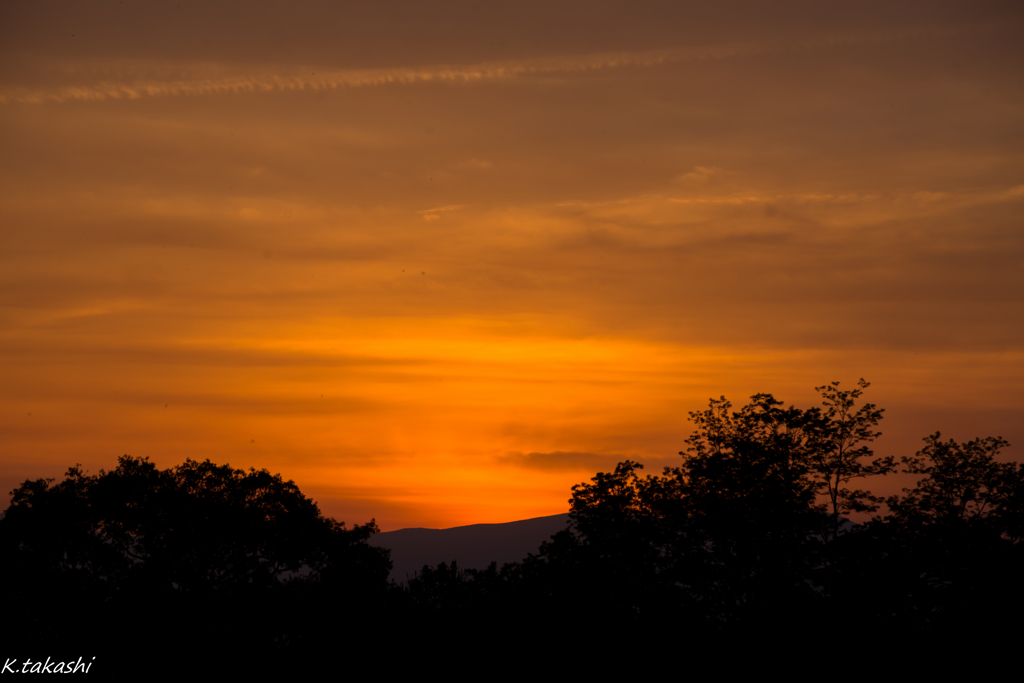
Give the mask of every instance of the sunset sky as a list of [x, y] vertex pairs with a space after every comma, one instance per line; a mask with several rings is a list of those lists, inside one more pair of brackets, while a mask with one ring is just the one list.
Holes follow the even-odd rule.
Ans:
[[809, 408], [820, 384], [869, 380], [868, 399], [886, 409], [878, 454], [910, 455], [935, 430], [961, 440], [999, 434], [1014, 444], [1003, 457], [1024, 460], [1024, 5], [1018, 2], [216, 2], [115, 1], [0, 3], [0, 488], [4, 495], [25, 478], [58, 477], [74, 462], [95, 473], [126, 453], [169, 467], [189, 457], [280, 472], [337, 519], [389, 529], [506, 521], [566, 512], [571, 486], [630, 457], [654, 472], [677, 462], [690, 428], [686, 415], [722, 394], [739, 406], [757, 391]]

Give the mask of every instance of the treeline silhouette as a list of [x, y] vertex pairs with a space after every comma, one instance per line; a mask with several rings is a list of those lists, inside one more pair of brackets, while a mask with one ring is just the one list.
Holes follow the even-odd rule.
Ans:
[[[312, 501], [279, 475], [191, 461], [163, 471], [144, 459], [122, 456], [116, 469], [90, 476], [74, 466], [61, 481], [26, 481], [15, 491], [0, 527], [0, 573], [8, 622], [17, 626], [6, 645], [56, 656], [105, 651], [112, 659], [182, 651], [195, 661], [234, 653], [237, 665], [289, 661], [287, 655], [395, 643], [516, 639], [564, 633], [655, 633], [691, 637], [767, 632], [812, 633], [827, 625], [831, 637], [867, 630], [875, 634], [942, 634], [969, 626], [974, 632], [1001, 628], [1024, 607], [1020, 578], [1024, 563], [1024, 468], [995, 459], [1007, 442], [992, 437], [961, 443], [932, 434], [914, 456], [876, 458], [871, 448], [883, 411], [860, 400], [868, 384], [862, 380], [855, 389], [841, 390], [837, 382], [818, 388], [823, 405], [802, 410], [760, 393], [736, 411], [724, 397], [689, 415], [695, 426], [679, 466], [641, 477], [642, 464], [627, 461], [572, 488], [569, 525], [521, 562], [463, 571], [455, 561], [425, 568], [406, 583], [388, 583], [389, 551], [366, 544], [375, 522], [351, 528], [323, 516]], [[915, 485], [885, 499], [871, 492], [869, 480], [899, 471], [917, 476]]]

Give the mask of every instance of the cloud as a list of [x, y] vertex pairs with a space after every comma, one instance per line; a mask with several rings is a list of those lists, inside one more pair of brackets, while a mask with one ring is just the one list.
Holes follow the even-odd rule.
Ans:
[[839, 33], [800, 43], [780, 41], [732, 42], [709, 46], [592, 53], [575, 56], [559, 56], [483, 62], [473, 64], [391, 68], [337, 69], [309, 66], [255, 70], [244, 70], [216, 63], [188, 64], [140, 60], [123, 64], [104, 62], [77, 64], [72, 71], [84, 80], [90, 72], [120, 71], [120, 78], [98, 82], [42, 87], [9, 86], [0, 90], [0, 104], [36, 104], [133, 99], [156, 97], [234, 94], [250, 92], [322, 91], [392, 85], [441, 84], [460, 85], [508, 81], [533, 75], [582, 72], [629, 67], [653, 67], [668, 63], [695, 62], [753, 56], [769, 52], [832, 47], [860, 43], [886, 42], [924, 36], [951, 35], [960, 31], [949, 29], [923, 28], [909, 31], [896, 31]]
[[[759, 52], [761, 48], [752, 44], [737, 44], [695, 49], [690, 48], [592, 54], [573, 57], [559, 57], [487, 62], [465, 65], [439, 65], [415, 68], [353, 69], [334, 70], [310, 67], [261, 71], [233, 72], [227, 67], [217, 64], [195, 64], [185, 68], [186, 76], [176, 78], [144, 77], [138, 72], [172, 71], [171, 65], [139, 62], [122, 68], [122, 80], [44, 88], [8, 87], [0, 91], [0, 104], [36, 104], [187, 95], [234, 94], [245, 92], [316, 91], [391, 85], [409, 85], [421, 83], [466, 84], [507, 80], [528, 75], [586, 71], [631, 66], [653, 66], [667, 62], [716, 59]], [[176, 70], [180, 74], [182, 69], [178, 64]]]
[[449, 213], [461, 210], [461, 209], [465, 208], [465, 205], [450, 205], [417, 211], [426, 221], [436, 220]]
[[569, 451], [537, 452], [524, 453], [516, 451], [497, 458], [499, 463], [525, 469], [549, 471], [587, 471], [591, 472], [612, 470], [618, 462], [625, 460], [626, 456]]
[[723, 169], [716, 167], [695, 166], [693, 170], [679, 177], [679, 180], [684, 182], [699, 183], [705, 182], [715, 175], [721, 174]]

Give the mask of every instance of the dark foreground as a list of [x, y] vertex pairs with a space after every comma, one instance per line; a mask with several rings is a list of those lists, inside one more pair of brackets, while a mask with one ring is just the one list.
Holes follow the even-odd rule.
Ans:
[[[868, 448], [882, 413], [871, 404], [857, 405], [865, 383], [855, 390], [821, 387], [824, 408], [796, 409], [759, 394], [737, 412], [722, 398], [692, 417], [696, 427], [679, 467], [642, 478], [641, 465], [628, 461], [573, 488], [568, 527], [519, 562], [477, 570], [460, 570], [455, 562], [424, 567], [406, 583], [389, 582], [390, 552], [366, 542], [377, 529], [373, 523], [350, 528], [325, 516], [293, 483], [268, 473], [192, 461], [161, 471], [146, 460], [123, 456], [115, 470], [90, 476], [73, 467], [62, 481], [27, 481], [15, 491], [0, 530], [0, 580], [4, 589], [4, 633], [0, 657], [17, 669], [30, 662], [92, 663], [90, 674], [213, 671], [293, 674], [350, 671], [357, 660], [412, 669], [487, 656], [521, 664], [533, 656], [596, 657], [639, 644], [721, 642], [780, 639], [806, 647], [811, 643], [896, 642], [942, 640], [961, 633], [983, 638], [1012, 633], [1024, 602], [1024, 470], [996, 458], [1006, 443], [995, 437], [959, 443], [931, 435], [916, 456], [876, 459]], [[916, 486], [886, 500], [873, 496], [867, 484], [899, 467], [919, 477]], [[854, 513], [869, 521], [855, 526], [845, 520]]]

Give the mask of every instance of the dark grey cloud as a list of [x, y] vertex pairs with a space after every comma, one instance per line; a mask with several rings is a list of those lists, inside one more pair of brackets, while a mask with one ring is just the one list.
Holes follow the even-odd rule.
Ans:
[[542, 452], [513, 452], [497, 457], [497, 461], [502, 464], [528, 469], [552, 471], [587, 471], [592, 472], [614, 470], [616, 463], [629, 458], [627, 456], [567, 451]]

